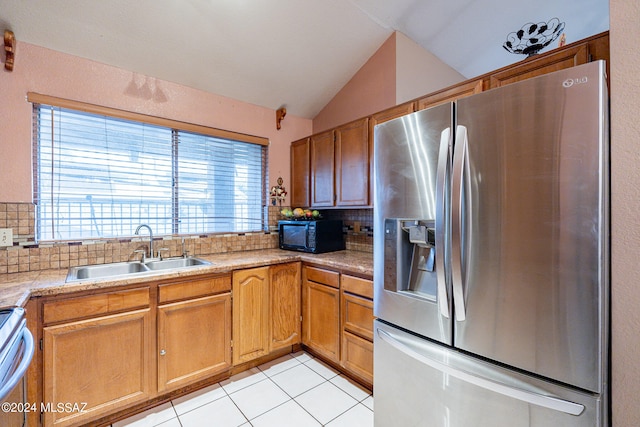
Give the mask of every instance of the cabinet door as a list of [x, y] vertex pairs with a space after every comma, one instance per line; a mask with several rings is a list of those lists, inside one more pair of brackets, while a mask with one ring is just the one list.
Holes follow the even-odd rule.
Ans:
[[334, 135], [333, 130], [310, 137], [311, 189], [311, 206], [318, 207], [334, 206], [335, 200], [334, 177], [335, 162], [334, 153]]
[[291, 167], [291, 192], [290, 205], [294, 207], [308, 207], [310, 204], [310, 162], [309, 137], [305, 139], [293, 142], [290, 149]]
[[301, 297], [301, 262], [274, 265], [270, 267], [270, 302], [271, 320], [270, 351], [272, 351], [295, 344], [300, 343], [301, 327], [300, 319], [301, 313], [300, 309]]
[[368, 136], [368, 117], [339, 127], [335, 131], [335, 156], [336, 160], [335, 175], [336, 197], [336, 206], [365, 206], [369, 204], [369, 194], [370, 154], [372, 150]]
[[14, 408], [19, 405], [23, 405], [25, 402], [25, 381], [23, 380], [18, 382], [16, 386], [6, 395], [2, 401], [6, 405], [12, 405], [0, 411], [0, 426], [13, 427], [22, 427], [26, 426], [26, 413], [22, 411], [12, 410]]
[[401, 104], [388, 109], [382, 111], [372, 115], [369, 122], [370, 126], [370, 137], [373, 137], [374, 131], [374, 127], [378, 124], [380, 124], [393, 119], [398, 118], [411, 113], [415, 111], [415, 102], [408, 102], [410, 103]]
[[359, 377], [367, 383], [373, 385], [373, 342], [370, 341], [345, 331], [342, 340], [342, 359], [341, 363], [343, 367]]
[[178, 388], [224, 371], [231, 367], [231, 295], [227, 293], [158, 306], [158, 388], [162, 392]]
[[269, 267], [261, 267], [250, 269], [234, 271], [233, 276], [233, 297], [232, 301], [233, 313], [233, 364], [238, 365], [269, 353]]
[[151, 336], [151, 317], [149, 309], [140, 310], [47, 327], [43, 329], [44, 348], [43, 359], [44, 368], [43, 389], [43, 401], [54, 404], [61, 403], [71, 403], [86, 404], [83, 412], [68, 412], [44, 411], [44, 426], [66, 426], [81, 423], [149, 399], [152, 393], [151, 384], [153, 360]]
[[303, 291], [303, 343], [321, 355], [332, 361], [339, 362], [340, 356], [340, 332], [339, 309], [339, 290], [335, 288], [308, 280], [304, 280]]
[[450, 102], [478, 93], [482, 92], [483, 88], [483, 79], [472, 81], [462, 84], [456, 86], [427, 96], [418, 100], [417, 110], [421, 110], [445, 103]]
[[343, 292], [342, 290], [341, 306], [342, 320], [343, 329], [351, 332], [369, 340], [373, 341], [373, 323], [374, 319], [373, 312], [373, 301], [369, 299]]
[[588, 43], [583, 43], [571, 48], [562, 49], [556, 53], [537, 58], [535, 56], [518, 65], [509, 67], [509, 68], [490, 76], [490, 87], [494, 88], [560, 70], [587, 63], [589, 60], [589, 47]]

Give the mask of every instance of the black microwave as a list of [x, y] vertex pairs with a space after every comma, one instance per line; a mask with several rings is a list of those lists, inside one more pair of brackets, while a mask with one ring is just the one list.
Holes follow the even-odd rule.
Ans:
[[313, 253], [319, 253], [342, 250], [346, 249], [343, 232], [343, 220], [284, 220], [278, 222], [279, 238], [279, 248], [287, 250], [292, 250]]

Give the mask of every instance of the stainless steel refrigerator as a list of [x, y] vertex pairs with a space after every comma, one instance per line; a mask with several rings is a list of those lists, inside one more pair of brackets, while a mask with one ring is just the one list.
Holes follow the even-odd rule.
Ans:
[[491, 90], [377, 125], [374, 138], [374, 313], [376, 317], [374, 340], [374, 418], [376, 427], [397, 426], [459, 427], [592, 427], [609, 426], [609, 174], [608, 101], [604, 62], [594, 62]]

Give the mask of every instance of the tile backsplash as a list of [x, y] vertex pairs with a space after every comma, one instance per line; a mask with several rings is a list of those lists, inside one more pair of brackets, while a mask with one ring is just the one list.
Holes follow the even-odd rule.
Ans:
[[[133, 259], [135, 249], [147, 248], [147, 241], [145, 237], [139, 238], [87, 240], [55, 243], [51, 242], [37, 243], [35, 239], [35, 206], [30, 203], [0, 203], [0, 228], [11, 228], [13, 232], [13, 246], [0, 248], [0, 274], [34, 271], [49, 269], [67, 268], [72, 266], [127, 261]], [[185, 249], [192, 255], [205, 255], [238, 251], [278, 248], [277, 222], [280, 218], [280, 207], [269, 206], [268, 211], [269, 232], [215, 234], [194, 236], [167, 236], [154, 239], [155, 249], [168, 248], [164, 256], [182, 256], [182, 238], [185, 242]], [[328, 210], [322, 211], [324, 218], [344, 220], [347, 249], [366, 252], [373, 252], [373, 244], [372, 209], [353, 209], [349, 210]]]

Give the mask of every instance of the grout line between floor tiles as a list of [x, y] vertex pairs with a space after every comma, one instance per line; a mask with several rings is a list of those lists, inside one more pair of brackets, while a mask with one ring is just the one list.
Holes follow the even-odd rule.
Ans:
[[[302, 361], [297, 357], [290, 355], [297, 363], [272, 375], [267, 375], [268, 368], [257, 366], [257, 371], [251, 375], [262, 374], [265, 378], [230, 392], [221, 384], [223, 381], [216, 383], [222, 390], [224, 394], [216, 399], [211, 400], [191, 409], [183, 414], [184, 415], [225, 397], [228, 397], [236, 408], [244, 418], [246, 423], [252, 426], [255, 424], [252, 421], [292, 401], [315, 421], [324, 426], [334, 421], [359, 405], [361, 405], [369, 411], [373, 412], [368, 406], [363, 403], [367, 398], [372, 397], [372, 393], [367, 392], [367, 395], [361, 399], [357, 398], [331, 381], [334, 379], [342, 376], [331, 367], [326, 365], [307, 353], [304, 353], [298, 357], [308, 356], [308, 360]], [[296, 398], [318, 387], [323, 385], [327, 382], [346, 394], [354, 400], [355, 404], [351, 406], [324, 424], [306, 409]], [[260, 383], [267, 379], [285, 394], [289, 399], [270, 409], [249, 419], [231, 396], [235, 393]], [[303, 365], [322, 378], [322, 382], [300, 393], [296, 397], [292, 396], [271, 378], [300, 365]], [[332, 373], [334, 374], [328, 378], [323, 375], [306, 364], [312, 361], [318, 363]], [[178, 412], [173, 400], [170, 400], [171, 407], [180, 426], [182, 427], [183, 423]], [[348, 377], [342, 377], [347, 381], [349, 381]], [[282, 363], [289, 362], [288, 360]]]

